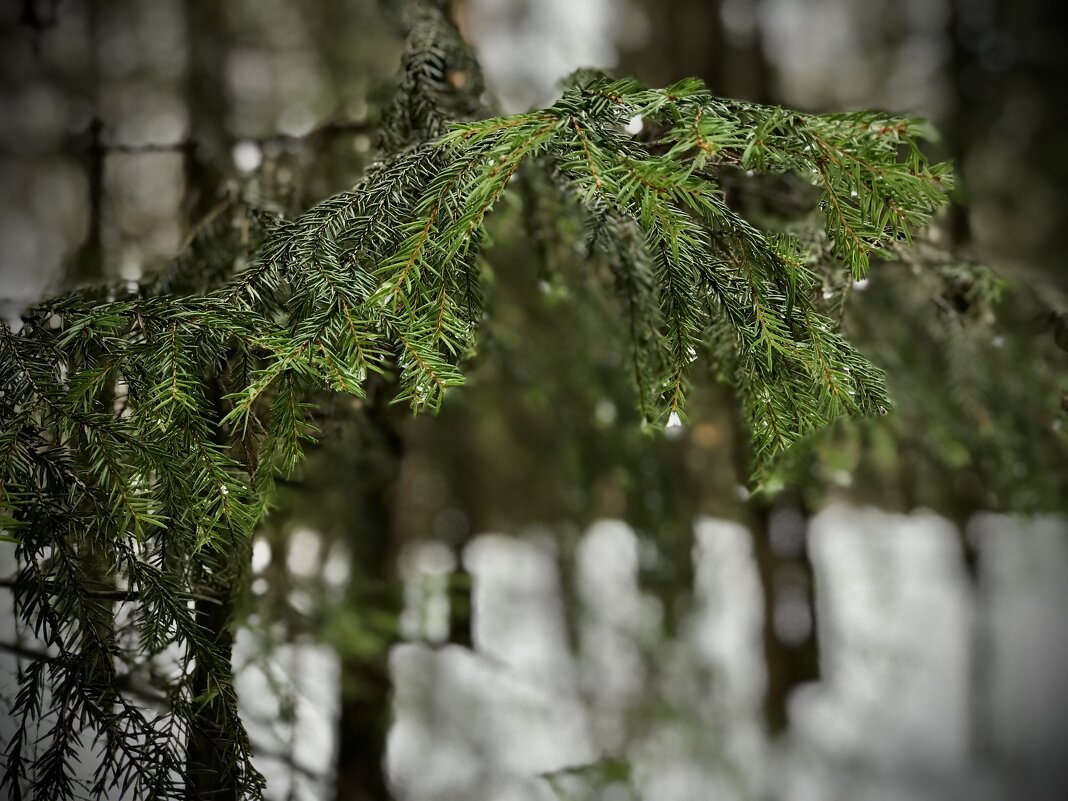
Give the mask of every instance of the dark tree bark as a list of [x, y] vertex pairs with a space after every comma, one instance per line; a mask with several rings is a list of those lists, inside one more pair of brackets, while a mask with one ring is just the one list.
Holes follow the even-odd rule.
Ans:
[[[761, 500], [750, 502], [748, 522], [753, 538], [755, 558], [761, 585], [764, 612], [762, 633], [767, 680], [764, 707], [765, 722], [771, 735], [783, 733], [789, 727], [788, 704], [790, 694], [798, 685], [819, 680], [820, 676], [813, 566], [809, 558], [807, 544], [808, 522], [806, 513], [797, 494], [786, 490], [772, 503]], [[787, 603], [802, 604], [809, 620], [807, 635], [799, 631], [796, 638], [785, 639], [776, 621], [782, 605]], [[786, 531], [788, 525], [796, 530]]]
[[703, 78], [713, 93], [764, 103], [770, 99], [769, 68], [764, 54], [759, 25], [756, 17], [750, 33], [735, 33], [728, 30], [723, 18], [722, 0], [679, 0], [671, 3], [647, 3], [647, 15], [651, 28], [651, 41], [630, 59], [642, 79], [655, 86], [667, 85], [684, 75], [693, 75]]
[[[232, 654], [233, 650], [235, 594], [245, 587], [251, 564], [251, 543], [230, 542], [229, 547], [213, 545], [204, 548], [196, 568], [193, 586], [201, 596], [194, 605], [196, 620], [217, 656], [215, 664], [209, 666], [195, 659], [191, 679], [194, 716], [189, 735], [186, 757], [187, 782], [185, 798], [189, 801], [235, 801], [242, 796], [242, 783], [246, 779], [237, 773], [242, 762], [240, 754], [241, 744], [235, 741], [235, 730], [239, 729], [236, 694], [233, 685]], [[216, 420], [222, 419], [226, 411], [223, 399], [228, 392], [222, 381], [213, 383], [211, 397]], [[231, 445], [220, 430], [216, 438], [221, 445]]]
[[[193, 702], [198, 714], [190, 732], [187, 754], [188, 781], [186, 791], [187, 801], [236, 801], [239, 797], [238, 779], [229, 768], [234, 762], [227, 754], [229, 737], [222, 708], [223, 698], [207, 703]], [[232, 610], [232, 599], [229, 590], [216, 572], [225, 573], [225, 554], [214, 552], [204, 560], [212, 565], [201, 569], [201, 580], [214, 588], [220, 597], [209, 600], [197, 600], [195, 610], [199, 625], [214, 638], [214, 646], [229, 668], [231, 663], [233, 636], [230, 626]], [[194, 668], [192, 683], [194, 699], [208, 697], [213, 689], [209, 673], [204, 665], [198, 664]], [[223, 678], [232, 681], [232, 675]]]
[[[403, 609], [403, 597], [396, 570], [396, 559], [394, 490], [406, 450], [398, 416], [404, 413], [391, 403], [394, 388], [378, 381], [367, 410], [359, 483], [361, 514], [349, 539], [352, 544], [352, 574], [348, 603], [357, 608], [373, 603], [378, 614], [398, 621]], [[385, 746], [391, 719], [392, 686], [389, 674], [389, 653], [395, 638], [390, 638], [375, 654], [357, 658], [342, 651], [342, 693], [336, 771], [336, 801], [385, 801], [391, 798], [385, 764]], [[377, 592], [367, 593], [367, 587], [377, 588]]]
[[[191, 127], [184, 151], [186, 190], [185, 213], [188, 220], [198, 220], [215, 200], [219, 180], [217, 170], [206, 165], [221, 162], [228, 138], [226, 131], [226, 101], [224, 87], [227, 26], [223, 6], [202, 0], [184, 0], [189, 58], [187, 81]], [[223, 768], [235, 760], [227, 754], [226, 713], [220, 702], [202, 705], [190, 737], [187, 759], [189, 782], [186, 796], [188, 800], [235, 801], [240, 797], [239, 778]], [[236, 548], [231, 551], [207, 550], [199, 581], [207, 588], [209, 600], [196, 601], [197, 621], [213, 639], [224, 660], [227, 681], [232, 682], [233, 624], [235, 581], [249, 569], [249, 548]], [[202, 665], [196, 665], [193, 676], [194, 696], [210, 693], [208, 676]], [[219, 418], [225, 414], [220, 398], [225, 394], [220, 386], [216, 400]]]

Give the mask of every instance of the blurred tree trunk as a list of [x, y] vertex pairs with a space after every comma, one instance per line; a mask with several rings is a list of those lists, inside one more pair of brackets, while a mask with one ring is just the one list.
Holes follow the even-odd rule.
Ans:
[[[66, 282], [70, 287], [101, 280], [104, 276], [103, 230], [104, 170], [106, 153], [103, 143], [103, 123], [97, 110], [90, 121], [82, 142], [77, 145], [86, 171], [88, 219], [86, 238], [76, 253]], [[88, 64], [84, 93], [95, 111], [99, 105], [99, 13], [96, 3], [90, 2], [87, 7], [88, 21], [86, 31], [87, 38]]]
[[763, 50], [757, 4], [752, 0], [737, 5], [750, 20], [737, 20], [733, 31], [724, 23], [723, 0], [677, 0], [671, 3], [644, 1], [651, 28], [650, 39], [638, 53], [634, 53], [627, 59], [644, 81], [656, 86], [668, 85], [683, 76], [700, 76], [715, 94], [760, 102], [770, 100], [769, 68]]
[[[795, 685], [819, 679], [819, 657], [815, 629], [816, 607], [813, 596], [812, 567], [801, 531], [800, 547], [788, 552], [775, 550], [772, 529], [775, 512], [789, 508], [805, 522], [805, 514], [798, 495], [787, 491], [775, 505], [760, 497], [748, 500], [742, 517], [751, 532], [757, 569], [761, 584], [764, 613], [762, 633], [767, 685], [764, 708], [766, 725], [772, 734], [782, 732], [787, 726], [787, 700]], [[653, 34], [640, 56], [632, 60], [640, 74], [653, 85], [665, 85], [686, 74], [702, 77], [714, 94], [771, 103], [773, 96], [757, 5], [751, 2], [741, 6], [749, 19], [736, 18], [731, 29], [724, 20], [722, 0], [683, 0], [669, 5], [647, 4]], [[808, 635], [795, 642], [784, 642], [776, 630], [775, 613], [780, 603], [805, 603], [811, 624]], [[748, 478], [748, 440], [740, 416], [736, 411], [730, 424], [733, 432], [737, 482], [744, 486]], [[730, 397], [726, 402], [736, 406], [738, 399]]]
[[[1063, 5], [1042, 0], [991, 0], [982, 4], [967, 0], [950, 0], [946, 36], [949, 51], [946, 69], [952, 104], [943, 125], [951, 154], [958, 159], [962, 198], [973, 201], [974, 212], [1000, 217], [1000, 235], [992, 240], [984, 228], [969, 232], [969, 217], [963, 209], [954, 209], [952, 230], [958, 242], [967, 242], [973, 233], [994, 252], [998, 269], [1031, 284], [1044, 296], [1053, 291], [1056, 306], [1068, 304], [1068, 272], [1063, 269], [1058, 236], [1068, 222], [1068, 207], [1062, 190], [1068, 180], [1068, 152], [1063, 146], [1064, 131], [1068, 125], [1068, 107], [1062, 101], [1068, 70], [1068, 51], [1064, 46]], [[1020, 199], [1040, 194], [1049, 200], [1040, 207], [1023, 203]], [[1040, 218], [1030, 219], [1029, 210], [1039, 208]], [[1000, 151], [992, 154], [994, 139]]]
[[[976, 100], [973, 84], [977, 76], [978, 67], [973, 53], [967, 42], [969, 37], [965, 20], [967, 13], [964, 7], [964, 0], [950, 0], [950, 11], [948, 22], [949, 57], [947, 63], [948, 82], [954, 102], [948, 113], [944, 124], [946, 141], [953, 156], [958, 160], [963, 157], [967, 147], [967, 131], [974, 122], [973, 104]], [[951, 205], [949, 230], [954, 246], [964, 245], [970, 238], [970, 229], [968, 209], [962, 202]]]
[[201, 0], [184, 0], [188, 48], [188, 68], [187, 85], [190, 128], [184, 156], [186, 187], [185, 211], [188, 223], [195, 225], [217, 202], [223, 167], [228, 163], [232, 137], [228, 128], [228, 100], [226, 88], [226, 67], [229, 37], [224, 4]]
[[[749, 503], [747, 521], [753, 537], [755, 559], [761, 584], [764, 613], [762, 630], [763, 646], [767, 677], [764, 708], [766, 724], [771, 735], [781, 734], [789, 727], [788, 700], [793, 689], [803, 683], [816, 681], [820, 678], [818, 641], [816, 637], [816, 605], [814, 595], [814, 574], [807, 547], [808, 516], [797, 493], [786, 489], [772, 503], [760, 498]], [[809, 621], [807, 633], [800, 629], [788, 639], [779, 620], [797, 619], [806, 613]], [[785, 618], [790, 605], [804, 607], [791, 612], [799, 617]]]
[[393, 387], [378, 381], [366, 412], [366, 436], [360, 444], [362, 466], [355, 479], [361, 512], [349, 539], [352, 549], [352, 574], [347, 604], [356, 610], [373, 603], [373, 619], [393, 621], [393, 632], [384, 634], [381, 646], [372, 653], [357, 656], [343, 646], [340, 651], [342, 692], [336, 767], [336, 801], [384, 801], [391, 798], [385, 764], [385, 744], [391, 722], [392, 685], [389, 674], [389, 653], [396, 639], [396, 626], [403, 611], [403, 596], [396, 567], [397, 550], [394, 490], [405, 454], [405, 444], [397, 416], [403, 412], [391, 404]]
[[[205, 167], [210, 161], [220, 165], [226, 134], [225, 71], [227, 27], [223, 5], [200, 0], [184, 0], [182, 9], [186, 20], [187, 72], [187, 106], [190, 117], [190, 131], [183, 151], [186, 183], [185, 224], [195, 223], [215, 201], [219, 184], [217, 168]], [[235, 801], [240, 796], [237, 777], [222, 768], [233, 760], [226, 752], [230, 746], [222, 700], [200, 703], [193, 701], [199, 712], [190, 735], [187, 757], [189, 780], [185, 797], [190, 800]], [[205, 550], [197, 581], [206, 591], [210, 600], [196, 601], [197, 622], [223, 656], [227, 672], [232, 671], [233, 619], [235, 581], [248, 571], [249, 548], [234, 548], [229, 550]], [[193, 697], [210, 696], [209, 675], [199, 663], [193, 671]], [[219, 417], [225, 413], [217, 399]], [[222, 387], [217, 387], [219, 399], [225, 393]]]
[[[186, 759], [187, 775], [186, 800], [236, 801], [243, 796], [241, 777], [234, 772], [241, 761], [239, 754], [241, 744], [235, 740], [235, 720], [238, 714], [232, 663], [235, 601], [247, 590], [247, 581], [251, 571], [251, 540], [231, 541], [229, 547], [205, 546], [195, 567], [192, 585], [203, 598], [196, 600], [194, 608], [197, 623], [204, 632], [206, 640], [219, 655], [218, 675], [213, 676], [209, 667], [195, 659], [192, 674], [192, 705], [197, 714], [190, 728]], [[222, 380], [213, 383], [211, 397], [216, 421], [225, 416], [226, 408], [223, 399], [229, 392]], [[216, 435], [217, 443], [225, 448], [233, 445], [221, 430]]]
[[[195, 664], [192, 680], [193, 704], [199, 711], [190, 731], [186, 757], [188, 777], [186, 800], [237, 801], [239, 796], [236, 778], [226, 767], [231, 761], [225, 752], [228, 737], [225, 724], [217, 713], [221, 709], [222, 699], [206, 700], [214, 689], [209, 681], [210, 675], [203, 665]], [[208, 633], [213, 645], [229, 666], [231, 660], [233, 637], [230, 627], [232, 608], [232, 597], [224, 579], [230, 571], [226, 555], [221, 552], [205, 549], [197, 583], [211, 588], [216, 597], [196, 601], [195, 611], [198, 624]]]
[[[944, 125], [947, 145], [953, 158], [960, 164], [964, 164], [969, 148], [984, 136], [983, 125], [993, 93], [993, 75], [985, 75], [975, 48], [983, 38], [983, 32], [978, 29], [974, 5], [963, 0], [949, 0], [947, 80], [954, 103], [948, 111]], [[961, 554], [969, 580], [969, 587], [976, 610], [969, 639], [970, 655], [968, 677], [969, 745], [974, 756], [985, 763], [995, 759], [989, 735], [989, 705], [990, 677], [987, 666], [992, 646], [983, 611], [986, 604], [985, 590], [978, 580], [981, 574], [980, 552], [967, 535], [967, 519], [975, 505], [956, 505], [959, 511], [954, 517], [961, 532]], [[948, 229], [953, 247], [958, 249], [970, 247], [972, 236], [969, 209], [965, 204], [968, 196], [967, 171], [961, 169], [959, 177], [963, 185], [963, 199], [950, 207]], [[993, 22], [995, 12], [992, 4], [987, 22]], [[989, 37], [997, 33], [992, 27], [984, 33]]]

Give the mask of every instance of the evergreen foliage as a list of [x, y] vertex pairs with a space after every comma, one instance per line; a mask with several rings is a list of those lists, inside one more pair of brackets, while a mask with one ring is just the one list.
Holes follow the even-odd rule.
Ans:
[[[4, 537], [17, 545], [16, 607], [21, 623], [48, 648], [20, 674], [17, 734], [8, 745], [3, 785], [16, 797], [77, 798], [71, 761], [80, 738], [98, 735], [95, 796], [116, 785], [136, 798], [179, 798], [207, 748], [247, 798], [263, 790], [237, 710], [226, 650], [204, 618], [223, 613], [243, 584], [249, 537], [272, 503], [274, 479], [296, 470], [315, 431], [316, 398], [325, 390], [363, 399], [371, 372], [396, 382], [397, 398], [417, 410], [439, 408], [448, 390], [460, 385], [484, 313], [480, 283], [487, 251], [486, 218], [534, 161], [586, 220], [589, 244], [609, 257], [633, 336], [633, 377], [642, 417], [653, 427], [683, 416], [693, 363], [703, 351], [711, 369], [738, 389], [752, 437], [756, 483], [790, 445], [841, 416], [885, 413], [889, 404], [882, 373], [843, 339], [821, 300], [821, 271], [843, 268], [864, 277], [871, 256], [906, 238], [941, 206], [952, 179], [948, 165], [928, 163], [918, 143], [930, 134], [920, 121], [868, 112], [818, 116], [715, 98], [695, 79], [660, 90], [587, 72], [573, 78], [557, 104], [528, 113], [478, 120], [483, 85], [477, 66], [439, 10], [426, 6], [415, 19], [396, 100], [382, 124], [382, 155], [358, 185], [290, 219], [234, 198], [206, 222], [171, 270], [140, 286], [80, 291], [45, 302], [26, 314], [21, 330], [0, 330], [0, 492]], [[817, 252], [792, 235], [764, 233], [726, 203], [720, 179], [738, 173], [799, 175], [817, 190], [831, 247]], [[150, 713], [131, 684], [149, 684], [158, 713]]]
[[863, 292], [856, 292], [848, 281], [827, 285], [847, 331], [876, 362], [886, 367], [896, 402], [893, 415], [852, 420], [819, 433], [785, 456], [767, 483], [802, 488], [815, 508], [826, 489], [849, 484], [851, 497], [906, 509], [929, 507], [956, 520], [963, 527], [978, 508], [1042, 514], [1065, 508], [1062, 464], [1068, 456], [1068, 440], [1063, 427], [1064, 355], [1056, 345], [1056, 319], [1045, 299], [947, 251], [943, 245], [926, 239], [914, 243], [894, 261], [881, 266]]

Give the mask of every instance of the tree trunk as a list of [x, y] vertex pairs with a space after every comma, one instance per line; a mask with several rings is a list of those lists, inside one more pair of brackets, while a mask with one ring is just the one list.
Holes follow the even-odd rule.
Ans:
[[649, 84], [659, 86], [668, 85], [684, 74], [702, 78], [714, 94], [767, 103], [770, 96], [769, 68], [764, 54], [758, 14], [751, 1], [747, 10], [754, 18], [749, 32], [731, 32], [725, 24], [721, 0], [679, 0], [670, 4], [646, 3], [651, 29], [651, 40], [631, 59], [639, 76]]
[[[185, 797], [190, 801], [235, 801], [239, 798], [238, 779], [234, 772], [235, 763], [226, 726], [228, 715], [225, 697], [215, 697], [208, 703], [197, 699], [208, 699], [216, 688], [212, 686], [208, 669], [201, 663], [194, 667], [192, 684], [196, 716], [190, 733], [187, 754], [188, 778]], [[201, 582], [213, 589], [214, 598], [196, 601], [195, 609], [198, 622], [212, 637], [213, 646], [226, 666], [224, 681], [232, 686], [231, 662], [233, 635], [229, 625], [232, 611], [232, 595], [226, 582], [217, 580], [228, 572], [223, 567], [228, 554], [216, 551], [204, 557], [207, 564], [201, 568]]]
[[[352, 573], [348, 604], [357, 608], [374, 602], [376, 617], [398, 620], [403, 610], [403, 594], [396, 575], [396, 555], [393, 492], [404, 456], [404, 442], [398, 427], [398, 408], [391, 405], [393, 388], [380, 382], [375, 388], [367, 412], [367, 442], [363, 442], [365, 463], [360, 476], [361, 507], [362, 513], [358, 531], [352, 531]], [[341, 650], [342, 695], [336, 768], [336, 801], [385, 801], [391, 798], [385, 766], [385, 746], [391, 719], [392, 687], [387, 660], [396, 636], [388, 638], [374, 655], [356, 657]], [[369, 600], [367, 586], [382, 588]]]
[[[754, 553], [761, 585], [764, 613], [762, 633], [767, 679], [764, 708], [765, 721], [770, 735], [780, 734], [789, 727], [788, 702], [790, 693], [797, 685], [818, 680], [820, 675], [814, 592], [813, 570], [807, 551], [807, 517], [796, 494], [786, 490], [772, 503], [761, 500], [751, 502], [747, 521], [753, 537]], [[807, 634], [800, 630], [788, 637], [777, 622], [783, 604], [803, 604], [809, 623]], [[790, 515], [797, 530], [785, 532], [785, 520], [776, 520], [778, 515]]]
[[[194, 605], [196, 619], [213, 657], [210, 664], [194, 657], [191, 686], [192, 706], [195, 713], [189, 734], [186, 756], [186, 801], [237, 801], [251, 777], [244, 776], [247, 741], [241, 730], [232, 667], [234, 598], [249, 574], [251, 559], [251, 542], [232, 541], [221, 547], [213, 544], [202, 548], [192, 576], [191, 589], [199, 596]], [[211, 386], [210, 396], [216, 421], [222, 419], [226, 411], [223, 399], [229, 392], [221, 380]], [[231, 445], [217, 428], [216, 439], [220, 445]]]

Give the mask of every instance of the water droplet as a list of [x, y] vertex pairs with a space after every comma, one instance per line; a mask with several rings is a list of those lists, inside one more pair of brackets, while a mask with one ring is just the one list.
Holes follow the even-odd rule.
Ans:
[[868, 285], [870, 279], [864, 278], [860, 279], [857, 279], [852, 286], [855, 291], [863, 291]]
[[669, 415], [668, 419], [665, 425], [665, 435], [672, 440], [680, 438], [684, 432], [684, 426], [680, 416], [677, 411], [672, 411]]
[[643, 129], [644, 125], [642, 115], [636, 115], [631, 117], [624, 127], [624, 130], [631, 135], [638, 135]]
[[825, 289], [822, 294], [823, 299], [829, 299], [833, 297], [833, 291], [829, 289]]
[[227, 486], [225, 485], [221, 485], [220, 487], [220, 491], [222, 495], [226, 496], [229, 494], [229, 490]]

